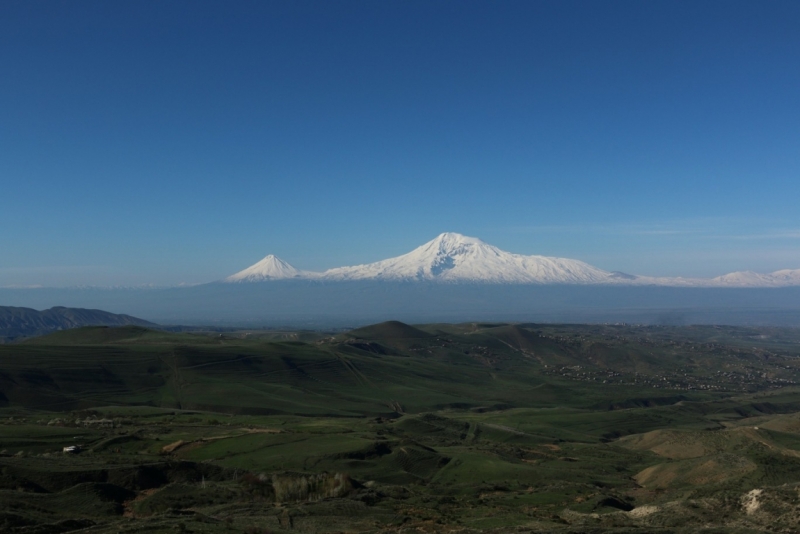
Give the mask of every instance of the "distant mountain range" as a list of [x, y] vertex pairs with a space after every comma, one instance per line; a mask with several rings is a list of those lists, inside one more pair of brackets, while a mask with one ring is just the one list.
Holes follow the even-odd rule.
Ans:
[[[164, 324], [239, 326], [343, 327], [390, 319], [423, 323], [497, 320], [510, 322], [631, 322], [639, 324], [715, 324], [800, 326], [800, 270], [779, 271], [769, 274], [738, 272], [714, 278], [659, 278], [607, 271], [574, 259], [512, 254], [474, 238], [447, 232], [404, 255], [368, 264], [335, 268], [320, 273], [300, 270], [272, 255], [254, 265], [221, 281], [191, 286], [158, 288], [0, 288], [0, 304], [27, 308], [6, 308], [0, 323], [0, 340], [44, 333], [61, 328], [88, 325], [144, 324], [136, 318], [95, 311], [99, 309], [128, 313]], [[29, 308], [43, 309], [63, 305], [93, 310], [59, 308], [38, 312]]]
[[42, 311], [29, 308], [20, 307], [0, 306], [0, 339], [11, 339], [46, 334], [54, 331], [86, 326], [125, 326], [129, 325], [142, 326], [156, 326], [155, 324], [129, 315], [120, 315], [93, 309], [55, 307]]
[[475, 238], [455, 233], [443, 233], [431, 241], [404, 255], [368, 264], [335, 268], [322, 272], [300, 270], [271, 254], [257, 263], [221, 281], [227, 283], [248, 283], [280, 280], [357, 281], [413, 281], [491, 284], [639, 285], [686, 287], [780, 287], [800, 285], [800, 270], [782, 270], [766, 274], [747, 271], [736, 272], [713, 278], [653, 277], [606, 271], [578, 260], [534, 255], [529, 256], [509, 253]]

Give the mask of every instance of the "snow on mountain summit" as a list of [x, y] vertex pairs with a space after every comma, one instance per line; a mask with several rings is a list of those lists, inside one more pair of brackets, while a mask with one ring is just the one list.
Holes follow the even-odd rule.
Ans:
[[331, 269], [322, 273], [321, 278], [329, 280], [359, 280], [370, 279], [393, 280], [424, 280], [497, 283], [603, 283], [612, 281], [610, 273], [576, 260], [538, 256], [526, 256], [505, 252], [476, 238], [454, 233], [443, 233], [431, 241], [404, 255], [369, 264]]
[[683, 287], [775, 287], [800, 286], [800, 270], [784, 270], [763, 274], [748, 271], [736, 272], [713, 278], [652, 277], [605, 271], [579, 260], [533, 255], [524, 255], [509, 253], [473, 237], [446, 232], [406, 254], [373, 263], [335, 268], [322, 272], [301, 271], [273, 255], [269, 255], [257, 263], [223, 280], [225, 282], [259, 282], [292, 279], [310, 279], [329, 282], [362, 280], [393, 281], [418, 281], [502, 284], [580, 284], [645, 285]]
[[283, 260], [273, 255], [268, 255], [257, 263], [239, 272], [224, 279], [224, 282], [254, 282], [302, 277], [304, 273]]
[[731, 273], [711, 279], [711, 283], [716, 286], [727, 287], [783, 287], [787, 286], [800, 285], [800, 269], [794, 270], [785, 269], [766, 274], [758, 273], [751, 271], [739, 271]]

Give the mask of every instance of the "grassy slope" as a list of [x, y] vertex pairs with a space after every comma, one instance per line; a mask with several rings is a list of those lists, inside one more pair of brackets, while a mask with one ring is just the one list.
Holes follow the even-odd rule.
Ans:
[[[0, 389], [7, 398], [0, 447], [8, 456], [0, 458], [0, 521], [22, 533], [28, 525], [55, 525], [68, 519], [96, 523], [95, 532], [154, 531], [177, 528], [182, 521], [194, 532], [246, 531], [260, 525], [274, 531], [316, 532], [470, 528], [504, 530], [518, 526], [549, 532], [598, 530], [694, 532], [699, 524], [724, 524], [727, 532], [797, 527], [788, 511], [798, 498], [781, 484], [795, 484], [800, 476], [800, 394], [786, 381], [796, 377], [797, 334], [787, 330], [629, 328], [604, 326], [466, 324], [419, 326], [385, 324], [310, 343], [247, 337], [173, 334], [134, 328], [75, 330], [0, 348]], [[266, 486], [243, 482], [245, 474], [290, 477], [341, 471], [368, 485], [346, 499], [264, 506]], [[753, 488], [765, 489], [764, 517], [744, 513], [740, 501]], [[116, 428], [85, 428], [75, 420], [103, 416], [115, 420]], [[56, 452], [77, 440], [88, 449], [81, 457], [63, 457]], [[639, 517], [620, 510], [651, 505], [661, 511]], [[132, 524], [119, 519], [125, 509], [137, 518]], [[178, 443], [170, 454], [163, 446]]]
[[[10, 403], [46, 409], [72, 409], [103, 404], [141, 404], [232, 412], [337, 415], [382, 414], [398, 410], [415, 412], [451, 406], [503, 405], [530, 406], [553, 404], [586, 404], [600, 398], [579, 385], [541, 374], [540, 363], [487, 335], [456, 339], [425, 337], [379, 339], [385, 345], [394, 345], [394, 354], [376, 354], [342, 342], [315, 344], [238, 339], [219, 339], [188, 334], [172, 334], [131, 327], [118, 329], [92, 328], [63, 332], [21, 344], [0, 347], [2, 370], [0, 389]], [[476, 341], [485, 345], [492, 355], [464, 354]], [[577, 358], [569, 348], [556, 355], [567, 360]]]

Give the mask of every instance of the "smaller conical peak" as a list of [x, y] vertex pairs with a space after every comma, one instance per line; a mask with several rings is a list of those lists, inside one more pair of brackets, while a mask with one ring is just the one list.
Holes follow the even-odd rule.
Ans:
[[288, 263], [274, 255], [270, 254], [255, 264], [239, 272], [224, 279], [225, 282], [249, 282], [271, 280], [293, 278], [300, 276], [303, 273]]

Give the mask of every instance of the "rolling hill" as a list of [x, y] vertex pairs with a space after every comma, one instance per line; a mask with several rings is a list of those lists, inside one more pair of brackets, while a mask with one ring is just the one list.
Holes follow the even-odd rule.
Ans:
[[665, 327], [478, 322], [455, 324], [410, 324], [389, 321], [344, 332], [230, 331], [205, 334], [167, 332], [138, 326], [86, 327], [60, 331], [0, 347], [0, 530], [14, 534], [83, 531], [98, 532], [314, 533], [505, 532], [627, 534], [717, 532], [797, 532], [800, 467], [800, 333], [787, 328]]
[[43, 311], [39, 311], [29, 308], [4, 306], [0, 306], [0, 339], [11, 339], [41, 335], [55, 331], [93, 325], [114, 326], [136, 325], [141, 326], [156, 326], [155, 324], [132, 316], [115, 314], [100, 310], [62, 307], [54, 307]]

